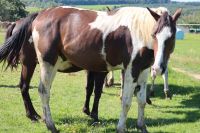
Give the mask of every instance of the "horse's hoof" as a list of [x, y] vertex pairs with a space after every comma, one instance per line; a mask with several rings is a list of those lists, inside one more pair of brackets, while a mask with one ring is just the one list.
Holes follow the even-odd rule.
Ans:
[[93, 126], [97, 126], [101, 124], [100, 121], [95, 121], [90, 125]]
[[49, 128], [47, 129], [51, 131], [51, 133], [60, 133], [60, 131], [55, 128]]
[[166, 99], [170, 99], [171, 101], [172, 97], [172, 93], [171, 95], [170, 91], [166, 91], [165, 93], [165, 97]]
[[56, 129], [55, 125], [53, 123], [49, 123], [45, 121], [47, 128], [47, 129], [51, 131], [51, 133], [59, 133], [60, 131]]
[[98, 115], [99, 114], [91, 112], [90, 116], [94, 121], [95, 122], [99, 122]]
[[117, 128], [116, 133], [125, 133], [125, 128]]
[[141, 130], [142, 133], [148, 133], [148, 132], [145, 125], [141, 126], [140, 127], [137, 123], [136, 126], [137, 130]]
[[150, 106], [152, 103], [152, 102], [148, 96], [146, 99], [146, 101]]
[[37, 122], [40, 118], [41, 120], [41, 116], [36, 113], [36, 114], [31, 115], [27, 115], [28, 118], [32, 120], [30, 121]]
[[88, 110], [85, 106], [82, 111], [84, 112], [82, 113], [84, 113], [89, 116], [90, 116], [90, 113], [89, 108]]

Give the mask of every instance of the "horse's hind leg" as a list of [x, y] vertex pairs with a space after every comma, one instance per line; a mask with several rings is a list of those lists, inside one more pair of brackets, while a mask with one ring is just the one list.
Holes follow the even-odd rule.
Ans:
[[49, 130], [51, 130], [51, 132], [56, 133], [57, 131], [57, 130], [54, 124], [52, 119], [49, 105], [50, 95], [50, 90], [52, 82], [55, 76], [57, 70], [55, 66], [49, 64], [48, 62], [42, 61], [41, 63], [40, 61], [41, 76], [39, 88], [39, 91], [38, 89], [41, 98], [43, 110], [44, 118], [46, 125]]
[[29, 43], [28, 45], [24, 45], [20, 54], [20, 59], [22, 64], [22, 68], [20, 81], [19, 85], [21, 92], [24, 103], [25, 108], [26, 112], [26, 116], [32, 120], [37, 121], [40, 117], [35, 110], [32, 104], [29, 93], [30, 82], [36, 66], [36, 55], [33, 46], [32, 47]]
[[99, 101], [102, 93], [103, 83], [104, 85], [104, 80], [107, 74], [107, 72], [92, 72], [94, 73], [95, 85], [94, 95], [95, 93], [93, 107], [91, 112], [91, 116], [94, 120], [95, 122], [98, 121], [98, 111]]
[[94, 75], [91, 71], [87, 71], [87, 79], [86, 83], [87, 81], [86, 88], [86, 96], [85, 103], [83, 108], [83, 112], [88, 115], [90, 115], [90, 111], [89, 106], [90, 98], [93, 92], [94, 86]]
[[28, 66], [23, 64], [22, 66], [21, 77], [20, 82], [20, 86], [21, 92], [25, 107], [26, 111], [26, 116], [31, 119], [31, 120], [36, 121], [39, 119], [40, 119], [40, 117], [35, 110], [32, 104], [29, 93], [29, 87], [31, 78], [34, 72], [34, 70], [36, 66], [36, 64], [31, 65], [33, 66]]

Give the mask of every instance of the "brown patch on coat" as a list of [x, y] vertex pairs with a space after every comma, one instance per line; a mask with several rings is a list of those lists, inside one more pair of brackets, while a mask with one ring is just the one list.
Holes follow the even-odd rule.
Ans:
[[132, 41], [130, 32], [127, 26], [121, 26], [114, 31], [108, 34], [108, 36], [106, 38], [105, 43], [106, 61], [112, 66], [116, 66], [123, 63], [124, 67], [126, 68], [130, 60], [130, 56], [132, 52]]
[[137, 54], [135, 58], [132, 63], [132, 75], [134, 79], [133, 83], [134, 81], [135, 83], [138, 79], [139, 75], [142, 71], [146, 69], [152, 65], [154, 61], [154, 51], [150, 49], [146, 48], [148, 47], [144, 47], [140, 49]]

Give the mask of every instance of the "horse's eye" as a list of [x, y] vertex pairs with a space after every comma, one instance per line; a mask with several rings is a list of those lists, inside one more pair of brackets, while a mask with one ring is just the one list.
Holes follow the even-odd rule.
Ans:
[[154, 38], [155, 40], [156, 36], [155, 34], [151, 34], [152, 38]]

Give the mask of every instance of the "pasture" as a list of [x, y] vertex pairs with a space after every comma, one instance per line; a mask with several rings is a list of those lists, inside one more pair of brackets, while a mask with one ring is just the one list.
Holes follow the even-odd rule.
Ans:
[[[169, 133], [173, 132], [188, 133], [198, 133], [200, 130], [200, 82], [197, 80], [184, 74], [173, 71], [174, 67], [179, 68], [192, 73], [200, 73], [200, 42], [199, 35], [190, 34], [186, 34], [186, 39], [182, 41], [177, 41], [176, 49], [169, 63], [169, 86], [173, 94], [173, 100], [165, 100], [163, 90], [163, 82], [160, 77], [156, 79], [156, 97], [152, 99], [153, 105], [147, 105], [145, 111], [146, 122], [149, 132], [162, 132]], [[72, 74], [67, 74], [57, 73], [52, 87], [50, 104], [53, 118], [58, 129], [62, 132], [70, 133], [71, 132], [92, 132], [96, 133], [103, 132], [115, 132], [121, 108], [119, 96], [120, 89], [120, 85], [116, 85], [110, 88], [105, 88], [100, 101], [99, 112], [99, 116], [101, 123], [95, 127], [91, 125], [92, 121], [89, 117], [82, 113], [82, 109], [85, 98], [85, 88], [86, 75], [84, 71]], [[21, 66], [16, 70], [11, 71], [2, 69], [2, 64], [1, 62], [0, 81], [0, 132], [5, 132], [10, 133], [14, 132], [21, 133], [41, 133], [48, 132], [45, 125], [42, 121], [34, 123], [25, 117], [25, 111], [19, 88], [16, 86], [19, 82], [20, 72]], [[32, 79], [30, 93], [33, 104], [40, 115], [42, 115], [41, 101], [37, 89], [39, 81], [39, 68], [37, 68]], [[128, 132], [137, 132], [136, 126], [137, 112], [137, 107], [136, 98], [133, 98], [132, 106], [129, 112], [127, 124]], [[115, 82], [120, 83], [119, 71], [115, 72], [116, 78]], [[4, 32], [1, 29], [0, 36], [0, 44], [2, 44], [4, 36]], [[91, 100], [93, 102], [93, 96]], [[150, 84], [150, 79], [148, 83]]]

